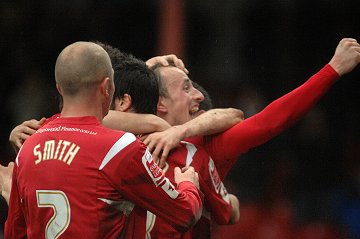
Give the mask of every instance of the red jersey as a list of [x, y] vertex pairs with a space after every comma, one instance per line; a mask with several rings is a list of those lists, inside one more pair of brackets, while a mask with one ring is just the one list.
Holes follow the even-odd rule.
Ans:
[[[199, 180], [200, 188], [204, 196], [204, 205], [203, 214], [199, 222], [190, 230], [184, 233], [179, 233], [171, 227], [166, 219], [156, 216], [152, 213], [148, 211], [147, 220], [147, 238], [159, 239], [170, 238], [199, 238], [210, 238], [210, 217], [219, 224], [228, 224], [231, 214], [231, 206], [228, 194], [224, 185], [220, 179], [217, 170], [213, 161], [206, 151], [187, 142], [183, 142], [175, 149], [174, 149], [168, 157], [166, 165], [163, 170], [171, 181], [174, 179], [174, 168], [177, 166], [181, 168], [189, 165], [193, 166], [199, 175]], [[175, 213], [171, 214], [176, 217]]]
[[[104, 128], [94, 116], [73, 118], [55, 118], [26, 140], [17, 157], [14, 169], [9, 207], [8, 217], [5, 227], [5, 238], [97, 238], [145, 238], [145, 227], [138, 226], [137, 222], [126, 217], [134, 210], [146, 217], [146, 209], [151, 211], [162, 217], [178, 230], [185, 230], [194, 224], [201, 214], [202, 204], [200, 196], [195, 186], [189, 182], [181, 182], [176, 189], [152, 159], [151, 155], [144, 145], [132, 134]], [[134, 204], [135, 204], [142, 208], [134, 208]]]
[[220, 134], [203, 137], [197, 137], [188, 140], [194, 144], [203, 146], [213, 159], [219, 171], [222, 180], [228, 173], [241, 154], [245, 153], [250, 149], [262, 144], [268, 141], [296, 123], [306, 113], [310, 110], [313, 106], [327, 91], [336, 81], [339, 77], [336, 71], [328, 64], [302, 85], [268, 105], [265, 109], [251, 117], [239, 123]]

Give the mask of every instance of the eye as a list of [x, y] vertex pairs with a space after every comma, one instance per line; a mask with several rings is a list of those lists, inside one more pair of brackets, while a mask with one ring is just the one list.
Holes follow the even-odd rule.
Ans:
[[189, 92], [190, 88], [189, 84], [185, 84], [183, 89], [185, 90], [183, 91]]

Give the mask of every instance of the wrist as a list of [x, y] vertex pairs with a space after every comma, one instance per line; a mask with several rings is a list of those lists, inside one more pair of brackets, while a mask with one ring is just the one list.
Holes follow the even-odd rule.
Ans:
[[172, 126], [177, 132], [180, 140], [184, 140], [183, 139], [188, 137], [188, 128], [186, 126], [182, 125], [178, 125], [176, 126]]

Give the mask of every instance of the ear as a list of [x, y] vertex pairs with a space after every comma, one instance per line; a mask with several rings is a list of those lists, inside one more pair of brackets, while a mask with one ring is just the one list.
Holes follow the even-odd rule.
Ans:
[[56, 83], [56, 87], [58, 92], [59, 92], [60, 95], [62, 95], [62, 91], [60, 86], [58, 86], [60, 85]]
[[159, 98], [157, 106], [157, 111], [163, 113], [167, 113], [168, 111], [166, 104], [166, 98], [162, 96], [159, 96]]
[[116, 98], [114, 104], [115, 102], [115, 108], [113, 109], [124, 112], [129, 111], [129, 110], [132, 106], [132, 100], [130, 95], [129, 94], [125, 94], [120, 98]]
[[103, 94], [106, 98], [110, 97], [110, 90], [111, 84], [110, 79], [111, 78], [107, 77], [103, 79], [100, 85], [100, 90], [102, 95]]

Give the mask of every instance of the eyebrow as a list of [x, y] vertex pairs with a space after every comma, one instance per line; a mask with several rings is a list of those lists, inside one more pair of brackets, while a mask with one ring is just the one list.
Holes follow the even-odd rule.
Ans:
[[186, 83], [192, 83], [191, 79], [187, 78], [183, 81], [184, 85]]

